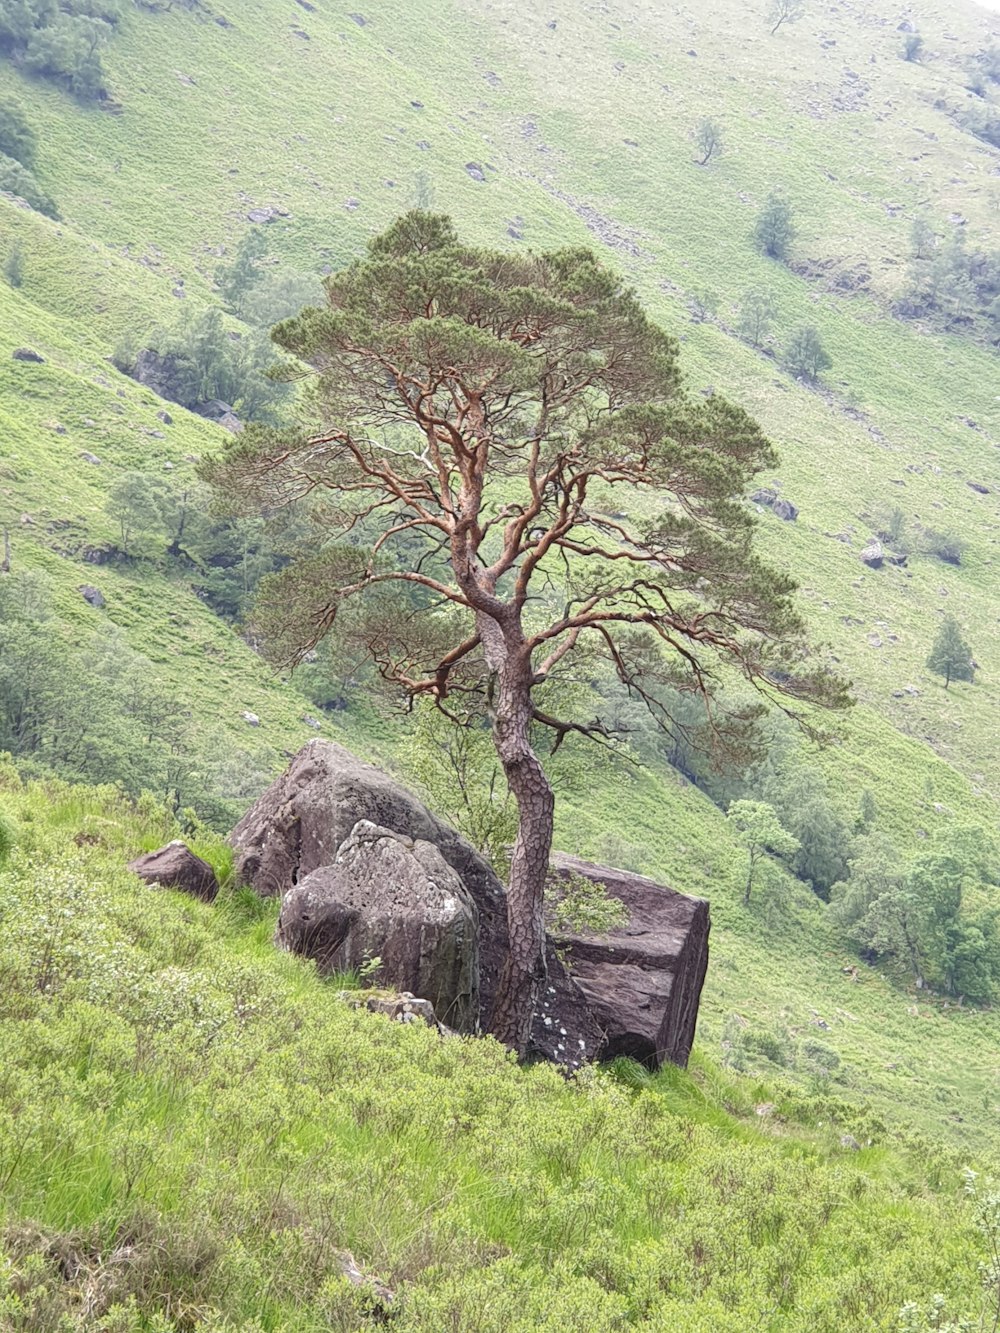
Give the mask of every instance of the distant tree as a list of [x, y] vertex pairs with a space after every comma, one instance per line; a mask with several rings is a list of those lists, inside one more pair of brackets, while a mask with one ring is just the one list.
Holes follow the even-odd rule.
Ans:
[[0, 153], [12, 158], [28, 169], [34, 168], [37, 149], [37, 136], [28, 121], [20, 104], [9, 99], [2, 99], [0, 103]]
[[783, 23], [797, 21], [804, 15], [805, 9], [804, 0], [771, 0], [768, 12], [768, 23], [772, 25], [770, 31], [771, 35], [775, 34]]
[[[537, 998], [545, 981], [543, 901], [553, 830], [555, 794], [536, 750], [539, 735], [608, 737], [608, 725], [580, 695], [559, 694], [568, 669], [599, 656], [655, 712], [657, 682], [669, 681], [706, 696], [713, 686], [709, 665], [719, 657], [758, 689], [808, 697], [835, 707], [846, 702], [843, 684], [802, 656], [799, 622], [788, 601], [791, 584], [761, 564], [751, 548], [752, 518], [735, 499], [774, 456], [753, 421], [719, 396], [692, 400], [680, 389], [677, 344], [648, 320], [634, 293], [584, 249], [516, 254], [463, 245], [446, 217], [411, 211], [369, 244], [367, 256], [327, 279], [326, 303], [276, 327], [276, 342], [315, 372], [308, 429], [244, 431], [204, 470], [220, 497], [247, 512], [271, 511], [302, 497], [323, 497], [312, 547], [263, 586], [255, 624], [271, 660], [296, 664], [329, 634], [340, 635], [345, 603], [378, 671], [408, 699], [427, 698], [451, 715], [479, 698], [491, 717], [491, 741], [520, 815], [508, 880], [509, 948], [490, 1030], [514, 1051], [525, 1053]], [[625, 492], [612, 519], [597, 506], [611, 488]], [[659, 517], [649, 525], [638, 503], [642, 495], [658, 496]], [[586, 710], [561, 714], [564, 701]]]
[[249, 323], [267, 328], [295, 314], [306, 305], [315, 305], [322, 301], [323, 293], [321, 282], [316, 276], [279, 268], [265, 273], [246, 291], [239, 296], [238, 305], [240, 317]]
[[962, 637], [960, 626], [953, 616], [947, 615], [942, 622], [926, 663], [928, 669], [945, 677], [945, 685], [947, 690], [952, 679], [971, 682], [974, 680], [974, 671], [972, 650]]
[[702, 166], [706, 165], [711, 158], [721, 154], [723, 146], [722, 133], [718, 122], [711, 118], [704, 118], [699, 123], [695, 132], [695, 139], [698, 150], [702, 155], [698, 164]]
[[252, 226], [243, 234], [231, 263], [217, 266], [214, 276], [215, 283], [227, 305], [235, 312], [239, 312], [241, 303], [261, 280], [263, 275], [259, 264], [267, 253], [267, 241], [264, 231], [258, 226]]
[[792, 374], [815, 380], [823, 370], [830, 368], [832, 361], [824, 348], [817, 329], [809, 325], [799, 325], [791, 334], [784, 355], [784, 364]]
[[927, 260], [932, 256], [937, 244], [937, 236], [926, 215], [921, 214], [914, 218], [911, 228], [911, 241], [914, 258], [918, 260]]
[[413, 203], [415, 208], [425, 211], [431, 211], [435, 204], [435, 191], [432, 178], [429, 172], [425, 170], [420, 170], [414, 174]]
[[6, 281], [13, 288], [21, 288], [24, 277], [24, 266], [22, 250], [19, 244], [16, 240], [12, 245], [5, 260], [3, 270]]
[[740, 338], [758, 348], [768, 336], [777, 313], [776, 305], [771, 294], [765, 290], [755, 289], [746, 292], [741, 301], [737, 326], [737, 332]]
[[144, 554], [148, 549], [148, 540], [153, 533], [162, 529], [158, 500], [159, 479], [138, 471], [129, 471], [116, 478], [109, 491], [106, 508], [109, 516], [117, 526], [121, 550], [125, 555]]
[[755, 224], [754, 235], [755, 243], [758, 249], [767, 256], [781, 260], [785, 259], [795, 234], [791, 204], [784, 195], [777, 191], [771, 191]]
[[924, 44], [923, 39], [919, 33], [912, 33], [905, 36], [903, 44], [903, 57], [906, 62], [915, 62], [919, 61], [922, 53]]
[[856, 828], [860, 832], [866, 832], [870, 830], [875, 821], [878, 811], [876, 800], [871, 788], [865, 787], [862, 792], [860, 800]]
[[747, 852], [747, 874], [743, 895], [743, 904], [749, 904], [755, 880], [760, 864], [771, 854], [790, 855], [797, 851], [799, 844], [795, 837], [784, 828], [775, 809], [768, 803], [743, 799], [732, 802], [727, 813], [727, 818], [734, 830], [737, 840]]

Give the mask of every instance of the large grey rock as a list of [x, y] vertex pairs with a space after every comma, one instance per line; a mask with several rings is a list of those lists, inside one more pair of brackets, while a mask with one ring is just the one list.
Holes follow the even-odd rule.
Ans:
[[[552, 859], [553, 872], [560, 876], [579, 875], [604, 885], [610, 895], [621, 900], [629, 911], [628, 923], [601, 936], [550, 931], [550, 945], [558, 950], [602, 1037], [595, 1057], [606, 1060], [624, 1054], [654, 1067], [666, 1060], [685, 1066], [694, 1037], [699, 1002], [708, 962], [709, 912], [708, 902], [681, 894], [640, 875], [587, 862], [559, 852]], [[558, 994], [549, 995], [555, 1030], [570, 1029], [566, 1014], [559, 1012]]]
[[157, 851], [144, 855], [129, 863], [128, 868], [151, 886], [177, 889], [207, 902], [214, 900], [218, 891], [218, 885], [213, 867], [196, 855], [181, 840], [175, 840]]
[[263, 896], [284, 896], [314, 871], [336, 863], [338, 851], [361, 820], [417, 841], [433, 844], [460, 880], [475, 905], [479, 924], [479, 995], [481, 1024], [487, 1027], [507, 945], [506, 903], [504, 889], [488, 863], [457, 833], [430, 813], [417, 798], [383, 771], [361, 761], [337, 743], [317, 738], [304, 745], [284, 772], [260, 797], [231, 833], [237, 878]]
[[282, 947], [315, 959], [323, 972], [355, 970], [376, 956], [382, 960], [375, 981], [384, 978], [393, 986], [429, 1001], [442, 1022], [458, 1031], [475, 1031], [479, 1023], [479, 970], [476, 907], [458, 875], [431, 842], [412, 839], [362, 819], [339, 848], [334, 862], [311, 872], [283, 896], [276, 939]]
[[884, 549], [881, 542], [876, 538], [872, 538], [861, 552], [859, 557], [862, 562], [871, 568], [878, 569], [882, 567], [885, 557]]

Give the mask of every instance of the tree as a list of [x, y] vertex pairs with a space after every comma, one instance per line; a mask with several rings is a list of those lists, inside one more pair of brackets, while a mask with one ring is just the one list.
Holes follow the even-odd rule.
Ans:
[[225, 302], [232, 310], [239, 312], [243, 301], [262, 279], [263, 273], [259, 265], [267, 250], [267, 240], [260, 226], [251, 226], [243, 235], [231, 263], [219, 266], [215, 271], [214, 280]]
[[[722, 658], [769, 698], [844, 704], [846, 687], [806, 657], [790, 579], [764, 566], [753, 549], [753, 518], [738, 500], [752, 476], [774, 462], [773, 450], [751, 418], [718, 396], [696, 401], [681, 393], [677, 344], [647, 319], [634, 293], [584, 249], [516, 255], [461, 245], [447, 218], [411, 211], [369, 244], [367, 256], [327, 279], [327, 303], [275, 328], [274, 341], [314, 371], [307, 430], [244, 430], [204, 471], [222, 498], [253, 512], [316, 495], [327, 540], [263, 584], [255, 628], [273, 661], [299, 663], [350, 609], [347, 625], [384, 675], [409, 699], [429, 698], [452, 716], [482, 698], [492, 721], [492, 741], [519, 814], [508, 884], [509, 947], [490, 1028], [510, 1048], [525, 1053], [537, 995], [545, 980], [543, 894], [552, 839], [554, 794], [534, 745], [545, 730], [558, 746], [571, 733], [607, 741], [610, 729], [600, 718], [557, 715], [559, 677], [575, 657], [616, 672], [631, 692], [656, 708], [655, 684], [663, 679], [710, 697], [712, 662]], [[598, 502], [616, 487], [657, 498], [657, 517], [647, 523]]]
[[19, 103], [4, 98], [0, 103], [0, 153], [14, 159], [30, 170], [34, 167], [37, 148], [37, 135], [27, 120]]
[[769, 195], [755, 225], [754, 237], [757, 248], [767, 256], [781, 260], [785, 259], [795, 234], [790, 203], [784, 195], [777, 191], [772, 191]]
[[921, 56], [924, 44], [922, 36], [918, 33], [911, 33], [904, 36], [903, 49], [903, 57], [906, 62], [918, 62]]
[[777, 311], [773, 298], [769, 292], [758, 289], [746, 291], [741, 301], [737, 326], [738, 337], [758, 348], [768, 336]]
[[768, 12], [768, 23], [773, 25], [770, 30], [771, 35], [775, 34], [783, 23], [797, 21], [802, 17], [805, 11], [805, 5], [802, 0], [771, 0]]
[[698, 150], [702, 155], [698, 165], [705, 166], [712, 157], [721, 154], [723, 146], [721, 129], [716, 121], [710, 118], [704, 118], [698, 124], [695, 134], [695, 139]]
[[960, 626], [953, 616], [948, 615], [943, 619], [926, 663], [929, 670], [945, 677], [945, 688], [949, 688], [951, 679], [970, 682], [974, 681], [974, 671], [972, 650], [962, 637]]
[[913, 257], [917, 260], [927, 260], [932, 256], [937, 246], [937, 236], [929, 220], [925, 215], [921, 214], [914, 218], [911, 228], [911, 242], [913, 250]]
[[12, 245], [5, 260], [3, 270], [6, 281], [13, 288], [19, 288], [23, 285], [24, 271], [23, 253], [19, 244], [16, 240]]
[[730, 804], [727, 817], [735, 831], [736, 838], [748, 853], [747, 876], [743, 896], [743, 904], [749, 904], [754, 882], [760, 863], [771, 854], [790, 855], [798, 850], [798, 840], [784, 829], [774, 808], [765, 802], [738, 800]]
[[832, 361], [824, 348], [817, 329], [809, 325], [800, 325], [791, 333], [784, 357], [785, 366], [792, 374], [812, 380], [816, 380], [820, 373], [832, 365]]
[[152, 533], [163, 530], [158, 502], [161, 483], [159, 479], [138, 471], [130, 471], [120, 475], [111, 486], [106, 507], [108, 515], [117, 524], [122, 554], [128, 555], [144, 553], [148, 547], [148, 539]]

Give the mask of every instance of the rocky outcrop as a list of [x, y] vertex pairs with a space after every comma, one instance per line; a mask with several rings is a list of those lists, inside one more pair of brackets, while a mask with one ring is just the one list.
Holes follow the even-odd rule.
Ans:
[[884, 563], [885, 552], [881, 542], [877, 538], [873, 538], [866, 545], [860, 553], [859, 559], [869, 567], [875, 569], [880, 569]]
[[552, 862], [554, 873], [561, 876], [580, 875], [604, 886], [609, 895], [623, 902], [630, 916], [626, 924], [600, 936], [549, 931], [550, 947], [558, 951], [602, 1036], [597, 1056], [604, 1060], [623, 1054], [655, 1068], [666, 1060], [685, 1066], [691, 1049], [708, 958], [709, 908], [706, 901], [684, 895], [634, 873], [588, 863], [570, 855], [555, 853]]
[[[368, 956], [382, 958], [378, 980], [430, 1000], [441, 1021], [462, 1031], [487, 1030], [508, 940], [504, 889], [489, 865], [471, 846], [386, 773], [361, 761], [334, 742], [318, 739], [309, 741], [231, 833], [238, 878], [262, 895], [282, 897], [278, 939], [283, 946], [308, 955], [328, 970], [360, 966]], [[685, 1064], [691, 1048], [708, 954], [709, 904], [680, 894], [641, 876], [557, 854], [552, 863], [557, 875], [582, 875], [605, 886], [628, 910], [628, 923], [601, 936], [550, 929], [547, 945], [548, 978], [532, 1028], [531, 1053], [568, 1067], [625, 1054], [654, 1067], [667, 1060]]]
[[[410, 839], [432, 844], [456, 874], [475, 906], [479, 928], [479, 999], [481, 1024], [487, 1026], [507, 945], [505, 891], [488, 863], [455, 831], [431, 814], [413, 795], [382, 770], [365, 763], [334, 742], [314, 738], [301, 749], [284, 773], [266, 790], [231, 833], [237, 878], [263, 896], [284, 896], [314, 871], [334, 864], [339, 850], [361, 820]], [[393, 976], [392, 985], [406, 985]]]
[[362, 819], [338, 849], [334, 863], [312, 871], [283, 896], [277, 934], [279, 945], [314, 959], [324, 972], [356, 970], [375, 957], [382, 961], [373, 979], [387, 978], [392, 984], [428, 1001], [443, 1023], [457, 1031], [472, 1032], [479, 1026], [479, 970], [476, 908], [457, 873], [449, 866], [432, 842], [414, 840]]
[[151, 886], [178, 889], [206, 902], [212, 902], [218, 893], [218, 885], [213, 868], [189, 849], [181, 840], [175, 840], [159, 850], [140, 857], [130, 863], [128, 868]]

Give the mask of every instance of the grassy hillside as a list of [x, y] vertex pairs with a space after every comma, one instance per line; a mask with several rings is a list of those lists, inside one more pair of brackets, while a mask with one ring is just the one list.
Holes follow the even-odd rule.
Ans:
[[[0, 1115], [0, 1326], [9, 1330], [172, 1331], [371, 1329], [382, 1327], [389, 1298], [393, 1328], [511, 1333], [536, 1329], [789, 1330], [896, 1329], [905, 1303], [923, 1313], [940, 1292], [950, 1313], [977, 1313], [981, 1303], [976, 1263], [982, 1249], [956, 1157], [895, 1132], [829, 1096], [797, 1097], [696, 1061], [690, 1075], [672, 1068], [653, 1078], [631, 1065], [566, 1081], [549, 1066], [519, 1069], [495, 1042], [453, 1038], [356, 1011], [306, 963], [274, 951], [272, 908], [228, 890], [212, 908], [144, 887], [120, 868], [125, 857], [171, 832], [152, 806], [139, 812], [110, 793], [21, 785], [8, 767], [0, 779], [0, 806], [16, 847], [0, 877], [0, 1042], [4, 1109]], [[209, 843], [200, 849], [224, 866], [224, 849]], [[348, 1254], [360, 1286], [343, 1276]]]
[[[0, 195], [0, 261], [17, 242], [25, 265], [20, 288], [0, 281], [0, 526], [11, 530], [14, 572], [41, 572], [57, 611], [46, 632], [68, 648], [112, 627], [149, 665], [164, 699], [209, 749], [228, 753], [223, 796], [238, 804], [317, 729], [392, 765], [402, 730], [362, 704], [323, 714], [295, 682], [280, 681], [192, 589], [192, 572], [159, 558], [94, 564], [87, 553], [116, 540], [106, 501], [114, 480], [132, 469], [185, 482], [222, 432], [119, 373], [109, 359], [117, 343], [218, 300], [212, 277], [253, 227], [265, 228], [272, 263], [315, 275], [344, 264], [401, 210], [419, 203], [451, 213], [464, 237], [499, 247], [589, 245], [629, 278], [655, 317], [679, 337], [690, 390], [724, 392], [758, 416], [781, 450], [773, 485], [800, 510], [794, 523], [760, 510], [761, 547], [797, 578], [812, 634], [854, 683], [859, 705], [833, 724], [834, 743], [811, 757], [849, 823], [865, 788], [875, 793], [878, 827], [910, 850], [959, 821], [998, 826], [1000, 392], [997, 353], [982, 341], [895, 318], [916, 216], [996, 247], [999, 152], [961, 128], [968, 60], [995, 40], [984, 9], [950, 0], [914, 17], [881, 5], [806, 3], [802, 19], [768, 36], [764, 0], [717, 0], [691, 7], [613, 0], [598, 6], [380, 0], [355, 13], [301, 0], [222, 0], [211, 9], [130, 10], [103, 57], [120, 114], [85, 105], [0, 61], [0, 93], [15, 95], [40, 134], [37, 175], [62, 212], [53, 222]], [[177, 1328], [218, 1306], [243, 1312], [204, 1327], [317, 1328], [319, 1294], [295, 1324], [288, 1291], [260, 1292], [259, 1274], [222, 1217], [226, 1166], [253, 1141], [235, 1217], [249, 1217], [274, 1266], [303, 1264], [316, 1230], [393, 1282], [415, 1282], [409, 1327], [507, 1328], [502, 1280], [570, 1327], [585, 1307], [608, 1326], [821, 1328], [829, 1310], [878, 1289], [873, 1327], [892, 1327], [898, 1305], [942, 1289], [974, 1308], [956, 1161], [922, 1168], [904, 1145], [846, 1156], [817, 1107], [779, 1128], [752, 1113], [756, 1105], [816, 1095], [863, 1107], [881, 1136], [902, 1125], [987, 1163], [998, 1149], [997, 1016], [905, 988], [850, 954], [814, 894], [787, 875], [748, 909], [739, 905], [739, 853], [721, 811], [663, 761], [634, 765], [570, 743], [551, 771], [558, 790], [557, 843], [597, 859], [624, 845], [645, 872], [711, 899], [715, 926], [694, 1083], [671, 1074], [635, 1104], [612, 1084], [566, 1090], [543, 1072], [519, 1075], [484, 1047], [443, 1048], [344, 1012], [315, 981], [266, 946], [271, 923], [155, 899], [161, 920], [114, 867], [162, 829], [58, 795], [38, 854], [112, 920], [174, 980], [245, 967], [277, 1019], [252, 1040], [276, 1082], [267, 1108], [291, 1099], [287, 1131], [271, 1135], [265, 1103], [244, 1137], [227, 1127], [201, 1194], [184, 1184], [215, 1123], [210, 1103], [245, 1053], [224, 1034], [216, 1066], [197, 1072], [201, 1038], [186, 1027], [173, 1055], [155, 1053], [122, 1134], [142, 1141], [143, 1162], [178, 1151], [174, 1168], [149, 1172], [151, 1206], [193, 1232], [208, 1217], [218, 1265]], [[71, 999], [114, 1015], [101, 1096], [70, 1092], [95, 1014], [75, 1009], [53, 1028], [57, 1080], [78, 1123], [63, 1166], [90, 1183], [41, 1203], [48, 1147], [16, 1172], [8, 1247], [15, 1268], [40, 1245], [16, 1238], [27, 1224], [112, 1254], [134, 1199], [84, 1145], [103, 1139], [137, 1059], [128, 1014], [82, 987]], [[775, 1167], [787, 1198], [837, 1196], [838, 1210], [803, 1223], [805, 1251], [761, 1290], [741, 1285], [765, 1233], [744, 1237], [703, 1284], [694, 1239], [683, 1258], [660, 1251], [682, 1210], [727, 1189], [706, 1163], [733, 1153], [751, 1174]], [[488, 1142], [503, 1117], [465, 1106], [486, 1078], [529, 1118], [544, 1104], [574, 1143], [590, 1096], [612, 1107], [591, 1167], [539, 1166], [511, 1129], [496, 1152], [525, 1190], [513, 1200], [490, 1195]], [[903, 567], [866, 568], [859, 552], [889, 511], [964, 540], [958, 566], [917, 550]], [[638, 1160], [614, 1147], [621, 1135], [651, 1152], [644, 1118], [685, 1146], [667, 1213], [647, 1200]], [[979, 663], [975, 684], [944, 685], [924, 664], [943, 613], [959, 619]], [[613, 1217], [609, 1271], [576, 1238], [586, 1230], [524, 1184], [569, 1170], [579, 1217]], [[773, 187], [788, 194], [797, 230], [787, 265], [762, 257], [751, 241], [758, 210]], [[780, 364], [790, 330], [815, 324], [834, 362], [816, 386], [795, 380]], [[349, 1043], [361, 1070], [348, 1092], [298, 1081], [324, 1044]], [[778, 312], [764, 352], [737, 338], [738, 306], [749, 288], [769, 290]], [[415, 1108], [452, 1087], [477, 1143], [467, 1151]], [[299, 1197], [321, 1149], [308, 1098], [322, 1099], [342, 1162]], [[822, 1238], [844, 1218], [869, 1225], [851, 1295], [845, 1237]], [[706, 114], [720, 122], [724, 152], [699, 168], [692, 134]], [[317, 1023], [282, 1055], [273, 1034], [295, 1032], [291, 1012], [312, 1007]], [[919, 63], [902, 60], [903, 19], [919, 23], [925, 46]], [[262, 1208], [291, 1180], [289, 1235]], [[354, 1102], [373, 1069], [391, 1071], [358, 1121]], [[81, 824], [109, 829], [104, 847], [68, 851]], [[444, 1270], [466, 1251], [478, 1257], [452, 1292]], [[350, 1299], [337, 1287], [331, 1326], [353, 1328]], [[402, 1158], [374, 1126], [384, 1114], [401, 1125]], [[869, 1275], [897, 1242], [903, 1256], [891, 1277]], [[28, 986], [27, 1021], [57, 1021]], [[190, 1091], [172, 1101], [161, 1085], [176, 1072]], [[11, 787], [4, 798], [21, 820], [28, 798]], [[281, 210], [268, 225], [247, 220], [256, 208]], [[562, 1246], [569, 1266], [539, 1277]], [[82, 584], [99, 588], [103, 609], [83, 601]], [[370, 1218], [389, 1197], [386, 1234]], [[13, 360], [18, 347], [35, 349], [44, 363]], [[228, 1005], [226, 986], [211, 984], [211, 1004]], [[661, 1292], [662, 1269], [686, 1274]], [[398, 1199], [386, 1163], [404, 1172]], [[19, 863], [10, 894], [32, 878]]]

